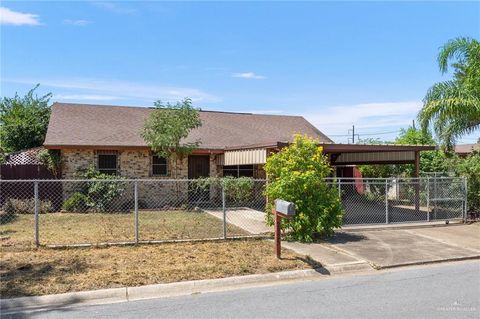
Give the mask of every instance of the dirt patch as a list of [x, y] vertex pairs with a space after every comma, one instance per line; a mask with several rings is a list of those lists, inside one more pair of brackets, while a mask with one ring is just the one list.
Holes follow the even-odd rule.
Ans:
[[185, 243], [95, 248], [53, 249], [42, 248], [37, 250], [14, 252], [2, 252], [0, 266], [0, 294], [1, 298], [50, 294], [86, 290], [182, 281], [190, 280], [219, 278], [231, 276], [274, 272], [287, 270], [311, 268], [317, 265], [309, 259], [285, 249], [281, 260], [276, 259], [273, 252], [273, 243], [265, 240], [231, 240], [229, 241]]

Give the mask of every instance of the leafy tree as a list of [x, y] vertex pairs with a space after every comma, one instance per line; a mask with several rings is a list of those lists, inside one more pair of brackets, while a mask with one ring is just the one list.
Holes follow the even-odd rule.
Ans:
[[[443, 172], [448, 171], [448, 166], [445, 165], [447, 158], [446, 154], [440, 150], [435, 150], [431, 151], [424, 151], [420, 152], [420, 166], [421, 172]], [[430, 132], [410, 127], [407, 129], [402, 129], [399, 135], [395, 140], [395, 144], [425, 145], [437, 145]], [[396, 165], [395, 171], [396, 175], [413, 176], [415, 170], [414, 165]]]
[[317, 145], [317, 141], [306, 136], [295, 135], [293, 143], [279, 152], [268, 157], [265, 167], [268, 178], [266, 193], [268, 199], [267, 208], [267, 223], [274, 224], [271, 212], [275, 199], [281, 199], [293, 202], [296, 206], [296, 215], [290, 220], [284, 220], [281, 225], [283, 229], [291, 229], [290, 235], [293, 239], [311, 243], [316, 235], [332, 235], [334, 229], [341, 226], [343, 213], [337, 190], [328, 185], [325, 178], [331, 175], [332, 169], [326, 156], [322, 154], [322, 148]]
[[201, 126], [201, 122], [199, 110], [193, 107], [190, 99], [186, 98], [181, 102], [174, 104], [164, 104], [160, 101], [155, 102], [156, 109], [148, 118], [143, 129], [142, 136], [147, 143], [157, 155], [167, 158], [173, 158], [175, 165], [175, 176], [177, 173], [177, 161], [192, 152], [199, 145], [199, 141], [189, 142], [184, 142], [191, 130]]
[[468, 187], [468, 207], [470, 211], [480, 212], [480, 152], [474, 152], [463, 160], [459, 160], [455, 166], [455, 170], [458, 175], [467, 177]]
[[450, 150], [460, 136], [474, 132], [480, 128], [480, 42], [475, 39], [462, 37], [458, 37], [449, 41], [442, 47], [438, 56], [438, 62], [441, 73], [447, 73], [449, 61], [454, 60], [451, 66], [454, 70], [453, 79], [434, 84], [428, 91], [424, 99], [424, 105], [418, 116], [424, 132], [431, 125], [442, 143]]
[[[414, 165], [408, 164], [392, 164], [390, 165], [359, 165], [358, 167], [362, 174], [367, 177], [382, 177], [382, 178], [394, 176], [414, 176]], [[440, 150], [435, 150], [431, 151], [422, 151], [420, 154], [420, 167], [422, 172], [443, 172], [450, 171], [453, 169], [449, 164], [453, 155], [448, 155]], [[430, 132], [409, 127], [408, 129], [402, 129], [399, 135], [393, 143], [398, 144], [423, 145], [435, 145], [436, 143]], [[378, 144], [376, 139], [374, 144]]]
[[48, 104], [52, 94], [49, 93], [40, 97], [34, 94], [39, 85], [37, 84], [34, 88], [29, 91], [24, 97], [20, 97], [17, 93], [14, 98], [3, 97], [0, 102], [0, 144], [3, 152], [6, 153], [39, 146], [43, 145], [47, 129], [50, 113], [50, 108]]

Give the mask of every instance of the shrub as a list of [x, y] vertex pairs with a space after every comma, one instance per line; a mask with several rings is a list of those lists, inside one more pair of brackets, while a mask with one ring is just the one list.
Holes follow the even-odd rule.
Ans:
[[267, 223], [274, 224], [271, 212], [275, 199], [281, 199], [292, 202], [296, 205], [296, 215], [290, 220], [282, 220], [282, 229], [291, 229], [290, 235], [292, 239], [308, 242], [312, 241], [316, 235], [333, 235], [333, 229], [341, 226], [343, 212], [337, 190], [328, 186], [324, 178], [330, 176], [332, 169], [329, 165], [327, 157], [322, 154], [322, 148], [316, 145], [316, 141], [306, 136], [295, 135], [293, 144], [270, 156], [267, 160], [265, 167], [268, 178], [266, 193], [268, 198], [267, 207]]
[[8, 213], [2, 209], [0, 209], [0, 224], [5, 224], [12, 221], [16, 218], [16, 214], [12, 214]]
[[460, 161], [456, 168], [456, 171], [458, 175], [467, 177], [468, 185], [468, 193], [467, 197], [468, 203], [468, 207], [469, 211], [476, 212], [480, 212], [480, 152], [475, 152], [462, 161]]
[[[10, 198], [5, 202], [3, 206], [3, 210], [7, 215], [22, 214], [34, 214], [35, 203], [34, 199], [16, 199]], [[39, 213], [47, 213], [52, 211], [53, 209], [52, 205], [50, 201], [45, 201], [39, 200]]]
[[124, 191], [125, 187], [124, 182], [117, 180], [122, 179], [120, 176], [104, 174], [96, 170], [94, 166], [90, 166], [89, 168], [83, 171], [79, 172], [79, 177], [93, 180], [86, 183], [84, 188], [80, 193], [84, 195], [86, 206], [93, 211], [104, 212], [111, 210], [113, 201], [120, 198]]
[[225, 195], [225, 199], [227, 203], [234, 203], [236, 204], [243, 203], [253, 198], [254, 182], [252, 178], [248, 177], [240, 177], [238, 178], [230, 176], [220, 178], [218, 177], [208, 177], [196, 179], [194, 182], [197, 189], [206, 190], [212, 186], [224, 189]]
[[87, 209], [87, 197], [83, 194], [79, 192], [76, 192], [71, 195], [63, 204], [62, 209], [68, 212], [85, 212]]

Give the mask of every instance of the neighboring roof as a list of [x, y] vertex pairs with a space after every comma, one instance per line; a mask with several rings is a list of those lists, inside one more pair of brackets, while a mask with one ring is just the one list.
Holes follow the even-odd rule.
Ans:
[[43, 162], [40, 161], [37, 156], [39, 151], [43, 150], [43, 147], [38, 147], [19, 151], [8, 154], [5, 159], [1, 164], [4, 165], [43, 165]]
[[480, 144], [476, 143], [478, 144], [464, 144], [456, 145], [455, 148], [455, 153], [460, 154], [469, 154], [473, 152], [474, 151], [480, 151]]
[[[48, 148], [79, 147], [141, 148], [147, 146], [141, 135], [141, 131], [147, 118], [154, 110], [153, 108], [60, 103], [55, 102], [53, 106], [44, 146]], [[293, 133], [306, 134], [323, 142], [328, 143], [332, 141], [301, 116], [269, 115], [207, 111], [200, 111], [202, 126], [193, 130], [184, 142], [200, 141], [200, 149], [224, 149], [247, 145], [258, 145], [292, 141]]]

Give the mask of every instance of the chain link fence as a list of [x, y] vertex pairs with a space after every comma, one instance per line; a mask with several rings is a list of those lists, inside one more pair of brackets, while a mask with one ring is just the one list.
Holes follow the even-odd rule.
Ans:
[[55, 246], [161, 242], [168, 241], [186, 241], [240, 237], [269, 236], [274, 228], [265, 225], [264, 209], [266, 201], [264, 196], [265, 180], [244, 179], [242, 185], [232, 182], [225, 184], [217, 181], [206, 185], [196, 180], [135, 180], [120, 179], [116, 180], [52, 180], [18, 181], [0, 180], [0, 244], [2, 249], [29, 249], [40, 245]]
[[[0, 180], [0, 249], [5, 250], [17, 250], [30, 249], [39, 245], [54, 246], [182, 241], [259, 236], [271, 236], [273, 228], [265, 223], [265, 180], [243, 179], [242, 183], [218, 181], [206, 184], [195, 180], [119, 180]], [[458, 177], [425, 177], [416, 179], [395, 178], [381, 179], [354, 178], [327, 179], [327, 183], [338, 191], [344, 210], [344, 225], [381, 224], [461, 219], [466, 217], [466, 180]]]
[[340, 178], [327, 180], [331, 187], [337, 187], [344, 211], [343, 225], [382, 224], [435, 221], [461, 219], [466, 218], [467, 204], [467, 186], [465, 178], [457, 177], [424, 177], [420, 178]]

